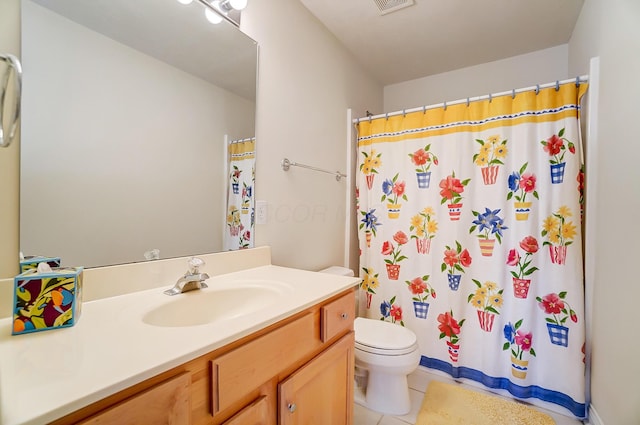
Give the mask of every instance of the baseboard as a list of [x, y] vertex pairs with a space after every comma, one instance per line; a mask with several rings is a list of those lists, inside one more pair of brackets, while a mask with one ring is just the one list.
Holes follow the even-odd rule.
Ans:
[[588, 422], [586, 422], [586, 424], [593, 425], [604, 425], [604, 423], [597, 413], [593, 405], [590, 405], [589, 408]]

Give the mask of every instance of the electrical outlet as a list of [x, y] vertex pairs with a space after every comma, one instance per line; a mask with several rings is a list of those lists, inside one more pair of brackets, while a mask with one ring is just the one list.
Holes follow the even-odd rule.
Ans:
[[257, 200], [256, 203], [256, 224], [267, 224], [268, 216], [268, 205], [266, 201]]

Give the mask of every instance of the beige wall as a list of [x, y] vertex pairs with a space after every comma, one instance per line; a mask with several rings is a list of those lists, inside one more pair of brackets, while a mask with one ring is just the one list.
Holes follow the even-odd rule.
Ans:
[[566, 44], [500, 60], [421, 78], [387, 86], [384, 89], [384, 112], [391, 112], [477, 96], [481, 96], [555, 81], [561, 79], [569, 78], [567, 67], [568, 46]]
[[355, 116], [362, 116], [367, 109], [380, 110], [382, 106], [382, 87], [372, 80], [330, 33], [297, 0], [275, 0], [271, 1], [251, 1], [242, 18], [242, 28], [259, 43], [259, 80], [257, 97], [256, 148], [257, 154], [256, 177], [257, 200], [267, 200], [269, 208], [268, 224], [256, 226], [257, 245], [271, 245], [274, 264], [313, 270], [343, 263], [345, 232], [345, 181], [337, 182], [333, 176], [294, 167], [288, 172], [281, 171], [280, 162], [285, 157], [294, 161], [334, 171], [353, 172], [346, 169], [347, 108], [353, 108]]
[[637, 242], [640, 238], [640, 223], [634, 216], [640, 209], [640, 168], [638, 162], [640, 151], [636, 126], [638, 118], [640, 91], [640, 3], [636, 0], [586, 0], [569, 44], [569, 69], [571, 73], [588, 73], [590, 57], [600, 56], [600, 91], [597, 122], [597, 147], [591, 146], [590, 156], [596, 158], [597, 174], [590, 174], [587, 169], [588, 184], [595, 184], [596, 195], [587, 200], [593, 213], [587, 220], [595, 220], [596, 231], [592, 242], [595, 249], [592, 334], [592, 404], [604, 425], [634, 425], [640, 423], [640, 343], [637, 326], [638, 301], [640, 293], [635, 266], [638, 256]]
[[[18, 252], [19, 180], [19, 133], [17, 140], [8, 148], [0, 148], [0, 278], [16, 275], [18, 269]], [[20, 0], [1, 0], [0, 5], [0, 52], [13, 54], [20, 58], [20, 29], [19, 25], [20, 7]]]

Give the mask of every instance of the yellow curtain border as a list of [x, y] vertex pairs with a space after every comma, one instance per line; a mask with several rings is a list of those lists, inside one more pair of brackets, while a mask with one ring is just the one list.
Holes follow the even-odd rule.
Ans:
[[[464, 103], [453, 105], [446, 108], [442, 107], [395, 116], [378, 118], [370, 121], [365, 119], [358, 123], [358, 147], [365, 146], [377, 143], [396, 142], [409, 139], [430, 137], [461, 132], [477, 132], [498, 127], [511, 126], [524, 123], [534, 123], [554, 121], [568, 117], [580, 116], [578, 106], [588, 87], [588, 83], [581, 83], [577, 88], [574, 82], [560, 85], [557, 93], [555, 87], [541, 89], [537, 95], [534, 91], [517, 93], [514, 100], [509, 95], [473, 102], [468, 105]], [[576, 105], [565, 109], [561, 108], [566, 105]]]
[[255, 158], [255, 141], [251, 140], [251, 141], [232, 143], [229, 146], [229, 155], [231, 161], [238, 161], [242, 160]]

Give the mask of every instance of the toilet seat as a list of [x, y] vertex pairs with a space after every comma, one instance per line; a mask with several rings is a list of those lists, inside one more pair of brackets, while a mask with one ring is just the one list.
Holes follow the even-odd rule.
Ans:
[[389, 356], [395, 356], [407, 354], [414, 351], [418, 348], [416, 335], [412, 331], [401, 326], [395, 325], [391, 323], [377, 320], [362, 318], [356, 318], [354, 322], [355, 338], [355, 348], [373, 354]]

